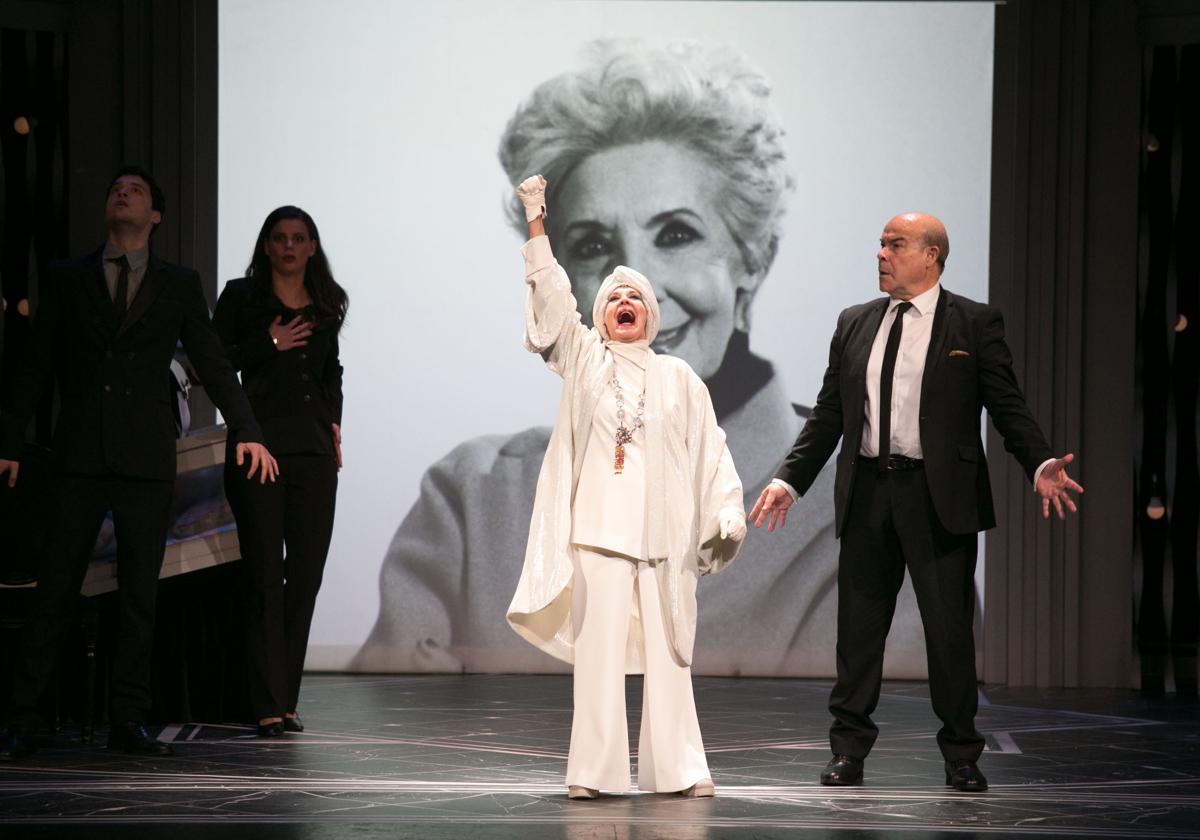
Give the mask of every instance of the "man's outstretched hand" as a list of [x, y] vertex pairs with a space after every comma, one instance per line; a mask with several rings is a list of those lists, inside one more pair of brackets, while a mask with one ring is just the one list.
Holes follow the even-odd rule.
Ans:
[[7, 483], [10, 488], [15, 486], [17, 481], [19, 469], [19, 462], [10, 460], [0, 459], [0, 481], [7, 475]]
[[1042, 501], [1042, 518], [1049, 518], [1052, 503], [1059, 519], [1065, 519], [1065, 509], [1074, 514], [1078, 510], [1070, 493], [1083, 493], [1085, 489], [1066, 474], [1066, 466], [1074, 460], [1074, 455], [1070, 453], [1047, 464], [1038, 478], [1035, 488]]
[[777, 527], [781, 528], [785, 525], [787, 509], [793, 504], [793, 498], [788, 491], [777, 483], [770, 483], [763, 490], [747, 518], [753, 522], [755, 528], [760, 528], [766, 519], [768, 523], [768, 532], [772, 532]]

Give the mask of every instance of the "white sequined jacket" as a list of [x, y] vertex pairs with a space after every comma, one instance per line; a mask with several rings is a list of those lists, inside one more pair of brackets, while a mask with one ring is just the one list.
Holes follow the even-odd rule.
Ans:
[[[571, 595], [573, 570], [570, 553], [571, 505], [596, 404], [605, 388], [604, 344], [597, 331], [583, 327], [566, 273], [553, 258], [547, 237], [538, 237], [523, 245], [527, 286], [525, 347], [539, 354], [564, 381], [559, 410], [538, 479], [523, 568], [506, 617], [515, 632], [540, 649], [568, 663], [574, 658]], [[664, 619], [673, 650], [682, 663], [691, 664], [696, 628], [696, 587], [699, 576], [723, 569], [737, 554], [741, 543], [719, 537], [719, 518], [723, 509], [732, 509], [744, 518], [741, 484], [703, 382], [682, 359], [650, 353], [646, 367], [645, 443], [646, 489], [645, 537], [647, 557], [655, 564]], [[627, 672], [640, 672], [636, 645], [628, 645]]]

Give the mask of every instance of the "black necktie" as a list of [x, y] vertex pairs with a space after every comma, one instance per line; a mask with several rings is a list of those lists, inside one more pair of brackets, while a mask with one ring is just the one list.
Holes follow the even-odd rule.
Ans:
[[117, 324], [123, 323], [127, 310], [128, 302], [129, 280], [130, 265], [126, 256], [122, 255], [110, 260], [118, 266], [120, 270], [117, 281], [114, 301]]
[[879, 399], [879, 451], [878, 455], [880, 472], [887, 471], [890, 452], [891, 418], [891, 403], [896, 362], [903, 328], [903, 314], [913, 306], [910, 302], [902, 302], [895, 308], [895, 318], [887, 338], [880, 376]]

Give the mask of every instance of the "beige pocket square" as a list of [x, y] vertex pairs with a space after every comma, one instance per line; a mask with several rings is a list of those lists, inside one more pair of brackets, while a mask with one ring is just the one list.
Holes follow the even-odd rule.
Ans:
[[966, 357], [971, 356], [969, 352], [964, 350], [960, 350], [956, 349], [949, 352], [949, 357], [953, 358], [956, 357]]

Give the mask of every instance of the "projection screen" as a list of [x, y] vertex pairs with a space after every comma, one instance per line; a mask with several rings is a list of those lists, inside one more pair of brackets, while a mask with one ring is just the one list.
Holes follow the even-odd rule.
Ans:
[[[297, 204], [314, 215], [336, 277], [352, 298], [340, 345], [345, 373], [344, 452], [334, 536], [310, 639], [308, 669], [394, 671], [559, 671], [566, 667], [517, 638], [503, 620], [523, 558], [536, 477], [562, 382], [521, 346], [525, 291], [519, 233], [509, 215], [513, 181], [532, 172], [505, 173], [498, 150], [506, 142], [510, 161], [552, 161], [562, 175], [564, 219], [550, 200], [550, 240], [588, 312], [599, 264], [618, 259], [644, 271], [664, 298], [666, 345], [706, 378], [743, 482], [748, 509], [792, 442], [816, 396], [839, 310], [878, 296], [874, 257], [883, 224], [896, 213], [921, 209], [945, 220], [953, 247], [943, 285], [980, 301], [987, 292], [993, 32], [993, 8], [987, 3], [619, 2], [220, 0], [219, 283], [243, 275], [262, 219], [277, 205]], [[729, 570], [701, 581], [695, 671], [700, 674], [830, 676], [834, 668], [836, 541], [833, 534], [832, 461], [779, 533], [753, 532]], [[888, 676], [924, 677], [924, 653], [914, 599], [906, 583], [889, 641]], [[645, 107], [638, 140], [603, 136], [604, 108], [583, 82], [621, 74], [630, 109]], [[757, 217], [738, 204], [737, 178], [769, 177], [787, 185], [777, 206]], [[715, 93], [713, 124], [676, 131], [665, 108]], [[510, 120], [526, 105], [560, 132], [553, 151]], [[717, 230], [764, 247], [719, 252]], [[734, 140], [739, 134], [769, 139], [754, 152]], [[585, 242], [563, 231], [600, 231]]]

